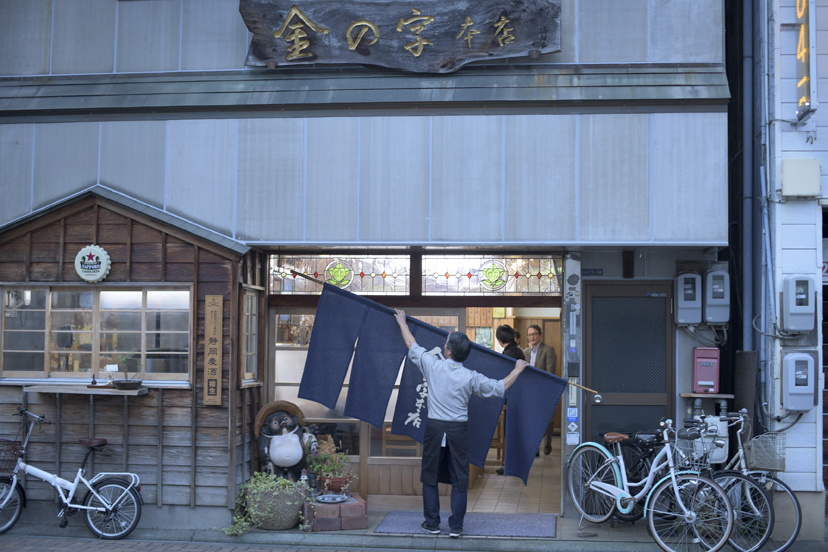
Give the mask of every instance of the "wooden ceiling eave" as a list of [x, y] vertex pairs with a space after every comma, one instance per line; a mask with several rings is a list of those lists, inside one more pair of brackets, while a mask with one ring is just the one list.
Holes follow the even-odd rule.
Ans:
[[28, 233], [95, 206], [102, 207], [159, 231], [179, 239], [234, 262], [241, 262], [242, 256], [192, 234], [127, 208], [101, 197], [92, 195], [92, 196], [83, 197], [55, 209], [0, 234], [0, 245], [24, 236]]
[[[504, 306], [515, 307], [531, 307], [560, 308], [562, 304], [562, 296], [484, 296], [480, 295], [450, 296], [435, 295], [415, 296], [389, 295], [366, 295], [365, 297], [390, 308], [454, 308]], [[286, 295], [270, 294], [268, 298], [268, 306], [277, 308], [282, 307], [316, 308], [320, 295]]]

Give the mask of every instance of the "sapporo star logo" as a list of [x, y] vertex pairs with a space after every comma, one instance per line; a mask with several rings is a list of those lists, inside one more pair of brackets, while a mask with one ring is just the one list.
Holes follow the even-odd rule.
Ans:
[[87, 260], [91, 262], [96, 260], [96, 256], [92, 253], [91, 253], [87, 255], [86, 256]]

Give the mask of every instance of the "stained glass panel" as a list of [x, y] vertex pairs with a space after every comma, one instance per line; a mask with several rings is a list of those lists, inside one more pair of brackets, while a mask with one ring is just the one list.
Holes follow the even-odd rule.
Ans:
[[322, 286], [316, 282], [291, 274], [293, 270], [352, 292], [364, 295], [405, 295], [409, 293], [410, 260], [409, 256], [353, 256], [349, 257], [325, 256], [300, 256], [274, 255], [270, 258], [270, 289], [273, 294], [320, 294]]
[[424, 256], [422, 261], [423, 269], [423, 295], [493, 295], [498, 296], [542, 294], [547, 295], [561, 295], [562, 258], [558, 256], [511, 256], [467, 255], [465, 256]]

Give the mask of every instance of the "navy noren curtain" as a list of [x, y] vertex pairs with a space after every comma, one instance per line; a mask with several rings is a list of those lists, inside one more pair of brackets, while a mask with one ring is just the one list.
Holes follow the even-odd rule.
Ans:
[[[405, 361], [391, 433], [407, 435], [422, 444], [428, 412], [422, 373], [407, 358], [407, 351], [391, 309], [325, 283], [318, 307], [298, 397], [318, 402], [331, 409], [335, 408], [352, 357], [351, 375], [344, 414], [378, 426], [382, 425], [390, 396], [401, 364]], [[547, 427], [566, 385], [566, 380], [534, 368], [527, 368], [507, 392], [505, 474], [519, 477], [526, 483], [531, 465]], [[504, 398], [483, 398], [472, 396], [469, 405], [469, 459], [472, 464], [483, 467], [503, 404]], [[463, 365], [493, 379], [502, 379], [514, 368], [515, 360], [473, 343], [471, 354]], [[447, 335], [446, 331], [410, 318], [408, 322], [417, 343], [430, 351], [436, 347], [441, 353]]]

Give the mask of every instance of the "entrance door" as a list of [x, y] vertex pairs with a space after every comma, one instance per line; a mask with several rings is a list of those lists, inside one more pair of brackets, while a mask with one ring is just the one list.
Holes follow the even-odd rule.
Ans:
[[584, 373], [586, 386], [599, 392], [603, 396], [600, 405], [589, 400], [585, 406], [585, 439], [600, 441], [599, 435], [611, 431], [627, 433], [654, 429], [663, 417], [674, 417], [674, 328], [671, 309], [672, 299], [672, 286], [670, 282], [590, 283], [585, 284], [585, 317], [584, 321], [585, 353]]

